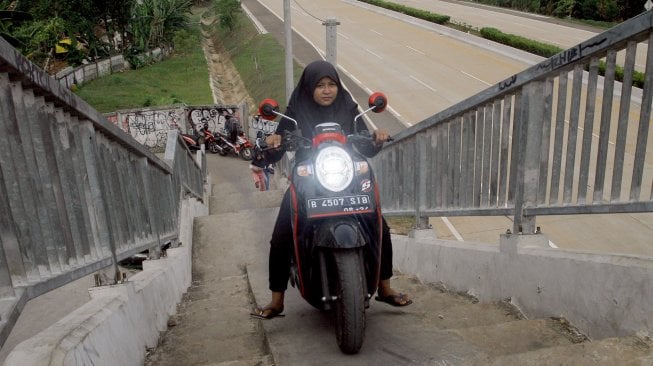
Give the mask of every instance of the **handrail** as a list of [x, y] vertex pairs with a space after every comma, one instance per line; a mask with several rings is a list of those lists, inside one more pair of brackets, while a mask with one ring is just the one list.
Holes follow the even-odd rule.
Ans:
[[94, 109], [24, 57], [0, 37], [0, 301], [0, 344], [4, 342], [24, 305], [30, 299], [60, 286], [112, 265], [116, 281], [120, 280], [117, 262], [131, 255], [169, 243], [174, 244], [179, 234], [179, 215], [181, 198], [189, 194], [203, 201], [206, 175], [206, 159], [203, 153], [191, 154], [176, 130], [169, 132], [165, 162]]
[[[653, 212], [653, 152], [647, 141], [651, 120], [651, 104], [653, 92], [653, 48], [648, 48], [644, 89], [632, 87], [636, 48], [639, 42], [653, 43], [653, 13], [648, 11], [502, 81], [475, 95], [403, 131], [372, 160], [380, 184], [384, 214], [415, 216], [418, 224], [431, 216], [482, 216], [513, 215], [514, 221], [513, 232], [534, 233], [536, 215], [632, 212]], [[625, 53], [623, 84], [615, 80], [617, 53]], [[604, 76], [599, 76], [600, 69], [604, 69]]]

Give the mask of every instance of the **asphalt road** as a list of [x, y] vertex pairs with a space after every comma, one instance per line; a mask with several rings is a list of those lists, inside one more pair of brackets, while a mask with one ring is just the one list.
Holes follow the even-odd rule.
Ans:
[[[394, 0], [393, 2], [414, 8], [427, 10], [439, 14], [445, 14], [451, 17], [451, 21], [460, 24], [465, 24], [476, 28], [491, 27], [499, 29], [503, 32], [518, 35], [566, 49], [582, 42], [602, 32], [601, 29], [569, 23], [557, 18], [507, 9], [492, 7], [486, 5], [464, 1], [450, 0]], [[636, 68], [642, 72], [645, 68], [647, 45], [639, 44], [637, 53]]]
[[[323, 54], [326, 46], [325, 28], [321, 22], [329, 17], [339, 20], [337, 46], [337, 62], [342, 71], [369, 90], [378, 90], [386, 92], [390, 99], [390, 109], [406, 127], [415, 124], [452, 105], [520, 71], [541, 58], [510, 48], [491, 45], [494, 50], [487, 49], [487, 41], [477, 38], [469, 39], [469, 42], [460, 42], [459, 35], [447, 28], [393, 13], [355, 1], [338, 1], [317, 0], [309, 2], [301, 2], [301, 9], [296, 2], [291, 2], [293, 29], [305, 38]], [[283, 2], [269, 0], [259, 1], [281, 19], [283, 15]]]

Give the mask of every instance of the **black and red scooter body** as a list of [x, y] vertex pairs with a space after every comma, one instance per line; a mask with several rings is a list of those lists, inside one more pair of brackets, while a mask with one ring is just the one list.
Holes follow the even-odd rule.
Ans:
[[[330, 300], [334, 295], [329, 273], [329, 256], [322, 258], [320, 254], [326, 250], [360, 250], [363, 267], [359, 270], [364, 274], [366, 286], [366, 301], [375, 293], [378, 283], [381, 249], [381, 213], [377, 187], [372, 170], [366, 159], [355, 150], [340, 129], [339, 124], [318, 124], [314, 135], [312, 153], [308, 159], [296, 163], [293, 171], [290, 189], [294, 244], [294, 256], [292, 280], [297, 286], [303, 298], [318, 309], [329, 309]], [[320, 184], [316, 175], [316, 158], [320, 152], [333, 146], [343, 148], [351, 157], [353, 164], [353, 178], [346, 188], [337, 192], [330, 191]]]

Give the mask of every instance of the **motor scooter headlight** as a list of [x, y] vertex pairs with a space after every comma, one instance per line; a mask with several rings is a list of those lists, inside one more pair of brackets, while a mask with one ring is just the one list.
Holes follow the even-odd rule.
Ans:
[[349, 186], [352, 181], [354, 173], [353, 170], [353, 162], [349, 154], [343, 149], [337, 146], [329, 146], [320, 150], [315, 161], [315, 173], [321, 185], [328, 190], [334, 192], [338, 192], [343, 190]]

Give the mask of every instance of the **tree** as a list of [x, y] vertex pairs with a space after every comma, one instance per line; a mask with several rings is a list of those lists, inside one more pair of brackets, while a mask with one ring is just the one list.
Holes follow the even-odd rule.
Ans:
[[132, 17], [131, 28], [136, 47], [141, 50], [145, 50], [171, 43], [176, 30], [183, 29], [187, 27], [190, 21], [189, 15], [192, 5], [192, 0], [142, 0], [142, 3], [135, 3], [132, 9]]
[[571, 17], [573, 13], [574, 8], [576, 4], [576, 0], [560, 0], [555, 6], [554, 15], [558, 16], [559, 17]]

